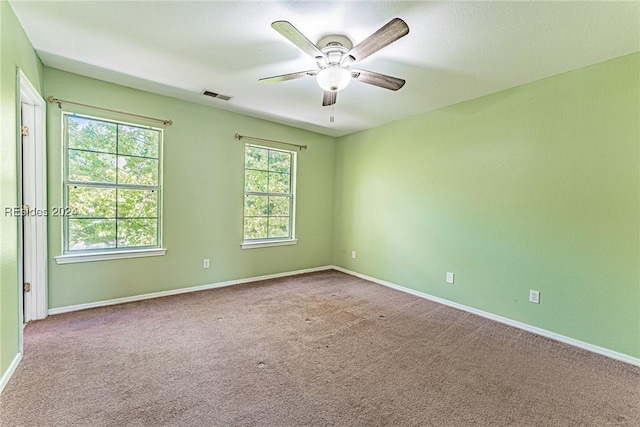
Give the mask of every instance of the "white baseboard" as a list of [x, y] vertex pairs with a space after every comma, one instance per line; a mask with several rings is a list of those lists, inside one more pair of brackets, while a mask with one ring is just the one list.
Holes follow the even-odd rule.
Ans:
[[581, 341], [549, 331], [507, 318], [454, 302], [438, 297], [392, 283], [336, 266], [331, 267], [338, 271], [366, 280], [391, 288], [398, 290], [429, 300], [458, 309], [492, 320], [527, 331], [586, 350], [618, 360], [640, 367], [640, 358], [636, 358], [631, 356]]
[[47, 310], [49, 315], [53, 315], [93, 308], [119, 304], [143, 300], [204, 290], [224, 287], [246, 283], [308, 273], [332, 269], [332, 266], [323, 266], [319, 267], [298, 270], [267, 275], [253, 277], [197, 286], [157, 292], [120, 298], [55, 308]]
[[22, 353], [18, 353], [14, 358], [12, 362], [9, 366], [7, 370], [2, 376], [0, 380], [0, 393], [2, 393], [14, 373], [20, 362], [22, 358]]

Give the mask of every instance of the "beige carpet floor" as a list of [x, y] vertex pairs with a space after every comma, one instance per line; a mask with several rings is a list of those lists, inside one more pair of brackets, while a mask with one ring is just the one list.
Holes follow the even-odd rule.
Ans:
[[329, 271], [58, 315], [29, 324], [25, 330], [25, 356], [0, 399], [2, 426], [411, 426], [575, 426], [640, 425], [640, 368], [632, 366], [334, 271]]

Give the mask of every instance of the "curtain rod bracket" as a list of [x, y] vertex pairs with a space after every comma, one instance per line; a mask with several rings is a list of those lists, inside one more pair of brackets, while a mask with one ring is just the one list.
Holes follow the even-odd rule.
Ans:
[[63, 108], [62, 107], [60, 100], [56, 99], [49, 95], [48, 100], [51, 103], [55, 103], [57, 104], [59, 109]]

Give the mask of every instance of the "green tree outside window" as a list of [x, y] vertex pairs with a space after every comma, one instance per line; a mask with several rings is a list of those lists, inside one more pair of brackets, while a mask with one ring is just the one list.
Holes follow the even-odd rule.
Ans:
[[293, 238], [293, 223], [294, 189], [293, 181], [295, 160], [295, 152], [286, 151], [246, 144], [245, 149], [244, 228], [244, 242], [267, 240], [281, 240]]
[[72, 215], [65, 218], [65, 252], [129, 249], [134, 248], [153, 248], [161, 246], [160, 233], [161, 188], [160, 184], [162, 131], [158, 129], [132, 125], [71, 114], [64, 114], [64, 125], [66, 148], [65, 177], [65, 204]]

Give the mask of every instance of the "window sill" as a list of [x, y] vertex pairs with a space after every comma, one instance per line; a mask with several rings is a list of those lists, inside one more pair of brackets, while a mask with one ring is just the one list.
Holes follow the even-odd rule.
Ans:
[[145, 249], [131, 250], [112, 252], [105, 252], [83, 253], [62, 255], [55, 258], [57, 264], [65, 264], [87, 262], [120, 259], [144, 257], [159, 256], [164, 256], [167, 250], [163, 248], [155, 248], [153, 249]]
[[250, 249], [267, 247], [278, 246], [293, 245], [297, 244], [298, 240], [296, 239], [292, 239], [288, 240], [273, 240], [269, 241], [247, 242], [243, 242], [241, 245], [242, 249]]

